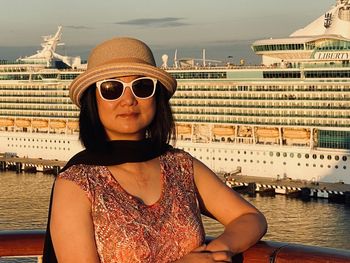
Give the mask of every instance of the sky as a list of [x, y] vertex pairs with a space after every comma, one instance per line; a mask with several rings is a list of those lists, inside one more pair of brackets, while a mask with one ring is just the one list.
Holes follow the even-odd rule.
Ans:
[[237, 60], [239, 56], [251, 56], [250, 44], [256, 39], [285, 37], [322, 15], [334, 4], [336, 0], [191, 0], [128, 0], [124, 1], [116, 0], [1, 0], [2, 8], [2, 13], [0, 17], [0, 58], [9, 58], [23, 56], [25, 52], [34, 52], [40, 48], [41, 36], [54, 34], [59, 24], [63, 26], [63, 33], [62, 40], [65, 44], [63, 52], [72, 55], [79, 55], [86, 57], [91, 48], [102, 41], [117, 36], [130, 36], [138, 38], [148, 43], [158, 58], [163, 52], [173, 56], [174, 50], [178, 49], [178, 56], [201, 57], [202, 48], [206, 48], [206, 53], [211, 59], [230, 57]]

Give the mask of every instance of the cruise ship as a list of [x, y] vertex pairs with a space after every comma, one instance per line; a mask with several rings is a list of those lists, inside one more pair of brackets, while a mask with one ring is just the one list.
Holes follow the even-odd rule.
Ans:
[[[206, 59], [174, 59], [174, 65], [167, 66], [167, 55], [163, 56], [163, 67], [178, 80], [178, 88], [171, 101], [176, 122], [177, 136], [176, 146], [189, 152], [217, 172], [235, 173], [239, 171], [242, 175], [321, 182], [329, 182], [350, 184], [350, 4], [348, 0], [338, 0], [327, 12], [305, 27], [296, 31], [286, 38], [258, 40], [252, 44], [253, 51], [262, 58], [262, 64], [257, 66], [245, 65], [243, 61], [237, 65]], [[86, 66], [79, 57], [69, 57], [56, 54], [63, 28], [59, 27], [56, 35], [44, 37], [41, 50], [34, 55], [18, 59], [14, 62], [1, 61], [0, 70], [0, 152], [13, 153], [19, 156], [49, 159], [67, 160], [82, 148], [78, 138], [79, 129], [78, 121], [79, 109], [69, 101], [68, 88], [71, 81], [85, 70]]]

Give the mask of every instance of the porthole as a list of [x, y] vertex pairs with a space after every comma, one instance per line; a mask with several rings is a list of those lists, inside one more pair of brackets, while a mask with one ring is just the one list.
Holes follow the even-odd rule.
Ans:
[[347, 167], [345, 166], [343, 166], [343, 168], [345, 171]]
[[266, 161], [264, 159], [263, 163], [266, 164]]
[[334, 157], [337, 162], [339, 160], [339, 156], [337, 155]]
[[301, 154], [299, 152], [297, 155], [298, 158], [301, 158]]
[[327, 157], [328, 160], [331, 160], [332, 158], [331, 154], [330, 156], [329, 154]]
[[316, 167], [316, 164], [313, 164], [313, 167]]
[[317, 159], [317, 155], [315, 154], [313, 154], [312, 157], [313, 159]]
[[306, 163], [306, 167], [309, 167], [309, 165], [310, 164]]
[[276, 156], [279, 157], [280, 157], [280, 152], [276, 152]]
[[240, 162], [240, 159], [237, 159], [238, 162]]
[[320, 167], [323, 168], [323, 164], [321, 164]]
[[294, 157], [294, 153], [290, 153], [290, 157], [293, 158]]
[[300, 163], [296, 164], [299, 166], [300, 166]]
[[321, 161], [322, 160], [324, 159], [324, 155], [321, 154], [320, 157]]
[[308, 159], [309, 158], [309, 154], [305, 154], [305, 158]]
[[253, 160], [250, 160], [251, 163], [253, 163]]
[[335, 169], [338, 169], [338, 165], [335, 165]]
[[326, 167], [331, 168], [331, 166], [329, 165]]
[[269, 154], [272, 158], [273, 155], [273, 152], [269, 152]]
[[283, 162], [283, 165], [286, 165], [286, 162]]
[[344, 162], [347, 161], [347, 156], [343, 156], [342, 159]]

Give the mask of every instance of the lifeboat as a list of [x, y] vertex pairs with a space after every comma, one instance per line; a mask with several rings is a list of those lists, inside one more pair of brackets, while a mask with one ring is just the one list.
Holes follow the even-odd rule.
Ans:
[[15, 121], [15, 125], [18, 127], [24, 127], [26, 128], [31, 126], [31, 121], [28, 119], [18, 119]]
[[77, 121], [68, 121], [67, 124], [67, 128], [73, 130], [75, 130], [79, 128], [79, 122]]
[[284, 128], [283, 131], [283, 137], [286, 139], [309, 139], [310, 137], [310, 130], [302, 128]]
[[49, 123], [50, 128], [58, 129], [63, 128], [67, 127], [66, 126], [66, 122], [63, 120], [51, 120]]
[[178, 134], [191, 134], [191, 125], [181, 124], [177, 124], [176, 126], [176, 130]]
[[39, 119], [35, 119], [33, 120], [32, 121], [32, 127], [35, 128], [44, 128], [48, 127], [48, 122], [47, 120]]
[[279, 132], [278, 128], [272, 128], [258, 127], [255, 132], [255, 135], [258, 137], [263, 137], [274, 138], [278, 138], [279, 136]]
[[219, 136], [231, 136], [235, 134], [235, 128], [232, 126], [214, 126], [212, 130], [213, 134]]
[[14, 126], [14, 121], [13, 119], [1, 118], [0, 119], [0, 127], [5, 127]]

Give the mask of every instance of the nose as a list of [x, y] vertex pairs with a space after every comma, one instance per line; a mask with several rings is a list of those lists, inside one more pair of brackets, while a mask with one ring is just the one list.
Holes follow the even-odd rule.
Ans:
[[125, 87], [125, 89], [124, 93], [120, 99], [121, 99], [121, 102], [127, 105], [132, 105], [137, 101], [133, 93], [132, 92], [130, 87]]

